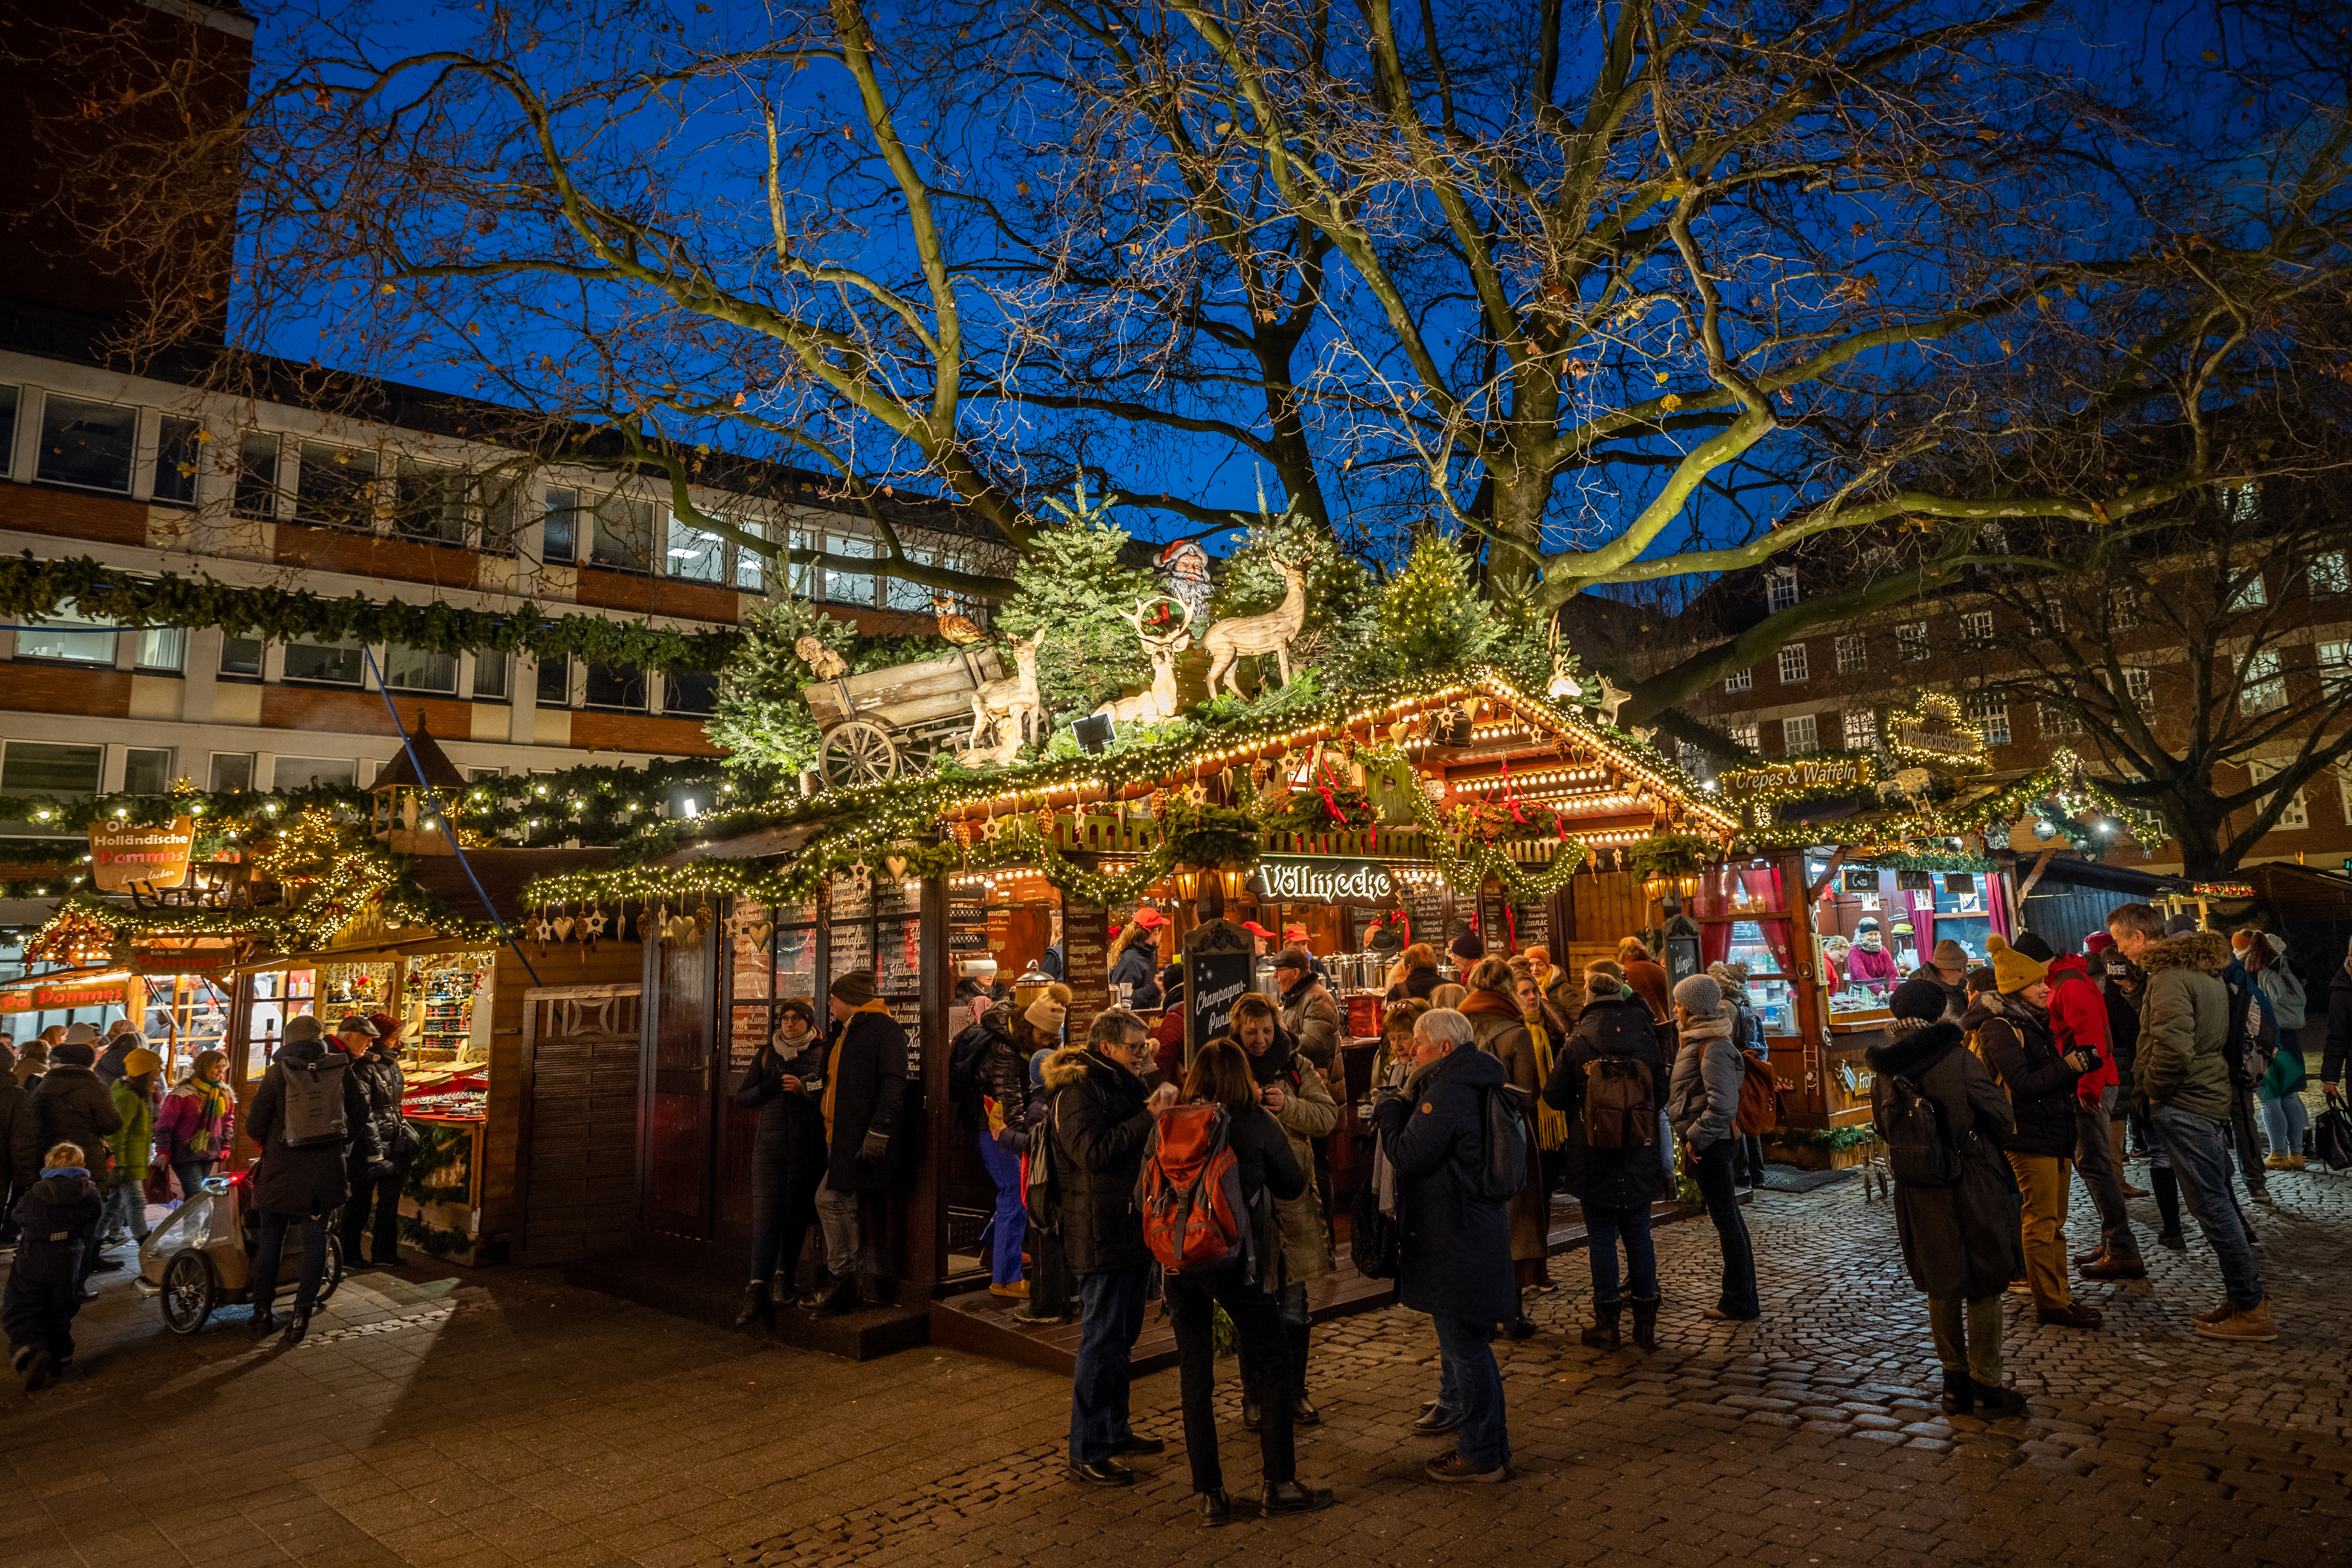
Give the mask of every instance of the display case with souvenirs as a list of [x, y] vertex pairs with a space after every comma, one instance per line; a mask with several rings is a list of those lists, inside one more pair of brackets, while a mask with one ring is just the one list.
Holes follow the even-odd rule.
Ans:
[[420, 1065], [454, 1063], [482, 1054], [473, 1040], [478, 998], [490, 972], [491, 953], [467, 953], [429, 960], [418, 973], [412, 974], [408, 1014], [410, 1047], [409, 1059]]

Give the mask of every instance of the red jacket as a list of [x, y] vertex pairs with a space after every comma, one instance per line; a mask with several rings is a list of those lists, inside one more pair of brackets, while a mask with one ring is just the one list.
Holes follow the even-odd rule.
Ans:
[[2085, 1100], [2096, 1099], [2103, 1089], [2120, 1083], [2109, 1037], [2105, 997], [2090, 976], [2084, 956], [2068, 952], [2053, 958], [2049, 966], [2051, 991], [2048, 1008], [2058, 1050], [2062, 1056], [2079, 1050], [2096, 1053], [2101, 1062], [2098, 1068], [2077, 1080], [2077, 1093]]

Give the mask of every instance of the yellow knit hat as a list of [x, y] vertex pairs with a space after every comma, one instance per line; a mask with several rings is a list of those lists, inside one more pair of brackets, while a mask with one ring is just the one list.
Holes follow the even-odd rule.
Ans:
[[1999, 991], [2004, 994], [2013, 994], [2047, 977], [2048, 965], [2029, 957], [2011, 947], [1997, 933], [1987, 939], [1989, 957]]

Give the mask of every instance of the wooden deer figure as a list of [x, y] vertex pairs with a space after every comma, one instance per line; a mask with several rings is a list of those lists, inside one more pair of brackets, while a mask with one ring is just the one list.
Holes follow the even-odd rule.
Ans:
[[1291, 677], [1287, 647], [1303, 627], [1306, 610], [1306, 579], [1302, 570], [1276, 556], [1271, 562], [1287, 584], [1286, 595], [1275, 610], [1260, 615], [1223, 619], [1212, 626], [1202, 641], [1212, 658], [1207, 685], [1213, 695], [1222, 682], [1235, 697], [1242, 697], [1235, 665], [1241, 655], [1276, 654], [1282, 680], [1286, 686]]
[[1042, 629], [1029, 638], [1011, 638], [1017, 675], [979, 684], [971, 693], [971, 701], [974, 717], [969, 745], [978, 749], [991, 724], [1008, 721], [1013, 727], [1010, 733], [1024, 743], [1043, 732], [1045, 715], [1037, 677], [1036, 664], [1044, 636]]
[[1172, 631], [1156, 635], [1144, 629], [1142, 615], [1157, 599], [1140, 600], [1134, 614], [1118, 613], [1135, 628], [1153, 670], [1152, 683], [1145, 690], [1106, 702], [1095, 710], [1097, 715], [1110, 717], [1115, 727], [1121, 722], [1151, 724], [1175, 717], [1178, 705], [1176, 665], [1190, 641], [1193, 613], [1190, 605], [1172, 598], [1164, 601], [1177, 605], [1183, 616]]

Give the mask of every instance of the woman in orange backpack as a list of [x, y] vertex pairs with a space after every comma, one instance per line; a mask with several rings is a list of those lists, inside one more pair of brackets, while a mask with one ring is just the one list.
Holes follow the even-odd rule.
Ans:
[[1259, 1282], [1255, 1264], [1279, 1248], [1271, 1199], [1293, 1200], [1307, 1188], [1307, 1174], [1282, 1127], [1262, 1105], [1247, 1053], [1229, 1039], [1218, 1038], [1202, 1047], [1187, 1073], [1181, 1094], [1187, 1105], [1219, 1105], [1224, 1110], [1226, 1144], [1238, 1166], [1240, 1188], [1256, 1234], [1241, 1261], [1221, 1268], [1165, 1274], [1165, 1300], [1179, 1350], [1183, 1422], [1194, 1489], [1202, 1496], [1202, 1526], [1220, 1527], [1231, 1520], [1222, 1473], [1213, 1402], [1215, 1376], [1213, 1314], [1220, 1304], [1234, 1325], [1248, 1389], [1264, 1412], [1258, 1429], [1265, 1484], [1261, 1510], [1265, 1516], [1310, 1511], [1330, 1505], [1332, 1490], [1297, 1483], [1288, 1345], [1274, 1299]]

